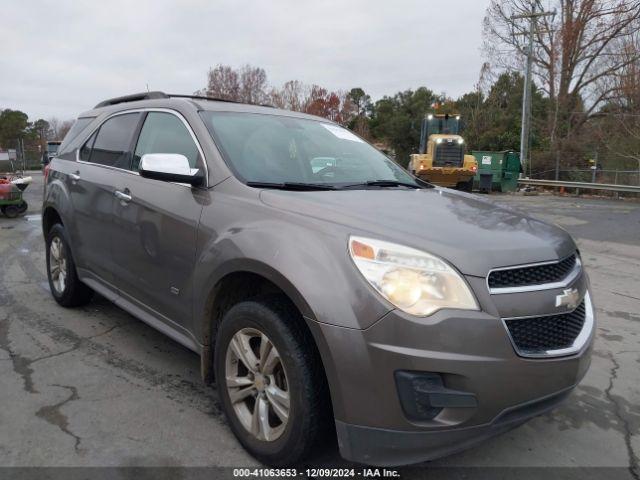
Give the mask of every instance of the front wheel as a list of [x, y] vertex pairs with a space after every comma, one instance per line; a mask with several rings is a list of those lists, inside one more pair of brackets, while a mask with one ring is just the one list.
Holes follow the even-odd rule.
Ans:
[[468, 192], [472, 192], [473, 188], [473, 177], [467, 181], [462, 182], [458, 182], [456, 185], [456, 189], [461, 191]]
[[222, 405], [233, 432], [244, 447], [256, 458], [266, 464], [279, 466], [296, 464], [307, 456], [327, 424], [327, 414], [330, 410], [327, 404], [326, 381], [312, 340], [302, 324], [303, 319], [287, 300], [279, 297], [271, 297], [265, 299], [242, 302], [231, 308], [224, 316], [217, 333], [214, 357], [216, 381]]
[[472, 177], [466, 182], [465, 183], [465, 187], [464, 191], [471, 193], [473, 190], [474, 178]]

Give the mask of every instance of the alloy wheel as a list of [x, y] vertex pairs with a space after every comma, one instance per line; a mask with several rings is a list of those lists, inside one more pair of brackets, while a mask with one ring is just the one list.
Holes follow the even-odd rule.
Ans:
[[288, 422], [290, 411], [290, 395], [286, 372], [279, 353], [269, 338], [263, 333], [253, 328], [244, 328], [235, 333], [227, 347], [225, 367], [227, 392], [234, 411], [241, 424], [254, 438], [264, 441], [275, 441], [282, 435]]
[[49, 269], [50, 277], [54, 288], [58, 294], [64, 293], [67, 281], [67, 260], [65, 254], [65, 248], [60, 238], [56, 236], [52, 240], [50, 244]]

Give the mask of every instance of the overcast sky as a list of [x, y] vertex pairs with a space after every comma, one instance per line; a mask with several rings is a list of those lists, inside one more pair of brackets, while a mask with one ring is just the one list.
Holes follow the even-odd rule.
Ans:
[[26, 1], [0, 0], [0, 107], [25, 111], [31, 119], [52, 117], [71, 118], [106, 98], [143, 91], [147, 88], [174, 93], [190, 93], [204, 86], [209, 67], [221, 63], [238, 67], [246, 63], [265, 68], [270, 84], [279, 85], [292, 78], [343, 91], [359, 85], [375, 99], [404, 89], [424, 86], [455, 96], [472, 89], [477, 80], [482, 62], [481, 41], [482, 18], [489, 0], [275, 0], [103, 1], [85, 2], [54, 0]]

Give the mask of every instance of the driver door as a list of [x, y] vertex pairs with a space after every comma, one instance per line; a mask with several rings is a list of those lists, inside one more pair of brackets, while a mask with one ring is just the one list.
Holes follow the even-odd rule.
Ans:
[[117, 243], [112, 246], [115, 269], [115, 283], [122, 297], [173, 327], [187, 327], [191, 319], [193, 294], [192, 286], [196, 247], [197, 231], [206, 190], [188, 185], [141, 177], [138, 173], [140, 159], [146, 153], [176, 153], [186, 156], [192, 168], [204, 169], [204, 160], [188, 125], [179, 114], [165, 111], [148, 111], [144, 120], [133, 155], [130, 173], [121, 173], [115, 186], [116, 191], [121, 193], [114, 202], [114, 215]]

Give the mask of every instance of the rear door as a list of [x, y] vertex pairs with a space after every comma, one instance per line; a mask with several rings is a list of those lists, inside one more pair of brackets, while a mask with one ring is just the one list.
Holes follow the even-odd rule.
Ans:
[[74, 254], [82, 277], [96, 277], [104, 283], [113, 284], [113, 265], [111, 247], [115, 240], [113, 228], [113, 213], [115, 172], [130, 164], [132, 144], [141, 115], [140, 113], [117, 114], [108, 119], [89, 137], [78, 151], [78, 161], [73, 163], [67, 175], [68, 188], [74, 208], [75, 217], [72, 230]]
[[146, 111], [144, 120], [133, 155], [130, 174], [119, 173], [115, 191], [119, 196], [114, 203], [115, 239], [113, 253], [116, 272], [115, 282], [121, 296], [151, 314], [175, 327], [179, 325], [184, 326], [192, 319], [192, 280], [194, 268], [198, 225], [207, 189], [193, 188], [189, 185], [144, 178], [137, 173], [141, 156], [150, 153], [177, 153], [186, 156], [193, 168], [205, 169], [201, 151], [190, 128], [184, 119], [175, 111]]

